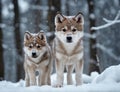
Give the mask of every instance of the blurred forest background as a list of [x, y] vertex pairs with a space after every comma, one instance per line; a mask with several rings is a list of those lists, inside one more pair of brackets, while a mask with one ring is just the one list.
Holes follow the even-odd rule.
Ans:
[[93, 71], [101, 72], [106, 68], [112, 65], [115, 65], [120, 63], [120, 22], [118, 22], [110, 26], [96, 30], [91, 29], [91, 27], [98, 26], [102, 25], [107, 23], [102, 19], [105, 18], [110, 20], [114, 20], [120, 9], [120, 0], [0, 0], [0, 80], [6, 80], [14, 82], [21, 80], [19, 79], [24, 79], [24, 73], [23, 64], [24, 60], [23, 43], [24, 33], [25, 31], [36, 32], [34, 33], [41, 31], [39, 30], [44, 30], [47, 36], [49, 44], [51, 44], [54, 37], [55, 26], [54, 25], [54, 18], [56, 14], [57, 11], [59, 11], [65, 15], [76, 15], [80, 10], [84, 15], [85, 21], [85, 25], [84, 34], [85, 32], [84, 41], [84, 73], [89, 74]]

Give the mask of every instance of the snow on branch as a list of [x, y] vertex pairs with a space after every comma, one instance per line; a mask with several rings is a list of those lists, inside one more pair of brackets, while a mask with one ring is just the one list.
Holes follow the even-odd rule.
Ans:
[[97, 45], [96, 43], [96, 47], [103, 51], [107, 54], [114, 59], [118, 61], [120, 61], [120, 57], [118, 57], [113, 53], [111, 49], [109, 49], [102, 45], [98, 43]]
[[120, 11], [119, 9], [118, 13], [114, 19], [115, 20], [109, 20], [105, 18], [102, 19], [108, 24], [106, 24], [96, 27], [91, 27], [91, 30], [96, 30], [103, 29], [112, 25], [117, 24], [115, 23], [120, 23], [120, 20], [118, 20], [120, 16]]
[[0, 23], [0, 28], [5, 28], [7, 26], [4, 24]]
[[84, 37], [95, 39], [97, 36], [97, 34], [96, 33], [92, 34], [88, 33], [84, 33]]

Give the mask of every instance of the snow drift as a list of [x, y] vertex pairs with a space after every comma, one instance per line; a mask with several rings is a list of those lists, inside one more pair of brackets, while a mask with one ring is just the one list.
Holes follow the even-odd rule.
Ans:
[[112, 66], [108, 68], [98, 76], [94, 79], [92, 83], [103, 83], [107, 84], [108, 83], [113, 83], [111, 84], [116, 83], [120, 83], [120, 65], [116, 65], [118, 66]]
[[[64, 75], [65, 79], [64, 77], [64, 86], [61, 88], [55, 88], [51, 86], [47, 86], [47, 85], [39, 87], [40, 86], [37, 86], [25, 87], [25, 83], [24, 80], [20, 80], [18, 83], [14, 83], [6, 81], [1, 81], [0, 84], [0, 92], [41, 92], [39, 91], [44, 92], [81, 92], [79, 91], [84, 92], [104, 92], [102, 91], [107, 92], [120, 92], [120, 65], [115, 65], [117, 66], [112, 66], [108, 68], [102, 73], [99, 75], [98, 73], [94, 72], [90, 76], [83, 74], [83, 83], [84, 81], [83, 85], [79, 86], [76, 86], [75, 83], [75, 74], [72, 75], [74, 82], [74, 84], [72, 85], [67, 85], [66, 78], [66, 72]], [[53, 86], [56, 80], [56, 74], [53, 74], [51, 77], [52, 81], [52, 84]]]

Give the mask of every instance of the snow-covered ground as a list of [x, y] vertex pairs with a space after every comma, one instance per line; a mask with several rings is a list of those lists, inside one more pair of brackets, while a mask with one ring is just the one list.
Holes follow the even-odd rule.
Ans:
[[[117, 66], [112, 66], [108, 68], [103, 72], [99, 75], [98, 73], [94, 72], [90, 76], [83, 74], [83, 81], [84, 81], [83, 85], [79, 86], [76, 86], [75, 83], [75, 74], [73, 74], [74, 85], [66, 85], [66, 74], [64, 74], [64, 86], [61, 88], [55, 88], [51, 86], [47, 86], [47, 85], [39, 87], [40, 86], [36, 86], [26, 87], [24, 86], [25, 84], [24, 80], [20, 80], [18, 83], [14, 83], [6, 81], [1, 81], [0, 84], [0, 92], [120, 92], [120, 65], [115, 65]], [[52, 85], [54, 85], [56, 80], [56, 74], [54, 74], [51, 76], [52, 80]]]

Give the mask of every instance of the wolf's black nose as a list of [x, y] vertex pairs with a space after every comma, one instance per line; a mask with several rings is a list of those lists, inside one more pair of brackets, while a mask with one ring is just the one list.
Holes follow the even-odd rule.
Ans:
[[32, 52], [32, 57], [34, 57], [34, 58], [38, 55], [34, 52]]
[[72, 38], [73, 37], [69, 36], [67, 38], [66, 36], [67, 42], [72, 42]]

